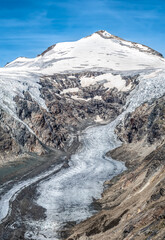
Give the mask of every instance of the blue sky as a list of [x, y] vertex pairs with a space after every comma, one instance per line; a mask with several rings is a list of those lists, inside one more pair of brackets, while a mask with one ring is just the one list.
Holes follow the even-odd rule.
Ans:
[[94, 32], [102, 29], [125, 39], [145, 44], [159, 51], [165, 55], [165, 0], [60, 0], [0, 0], [0, 67], [20, 56], [33, 57], [45, 50], [48, 47], [58, 42], [77, 40]]

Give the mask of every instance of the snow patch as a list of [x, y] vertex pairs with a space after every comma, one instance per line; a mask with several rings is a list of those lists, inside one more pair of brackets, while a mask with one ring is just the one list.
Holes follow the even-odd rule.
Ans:
[[87, 99], [83, 98], [78, 97], [80, 96], [75, 95], [70, 97], [75, 100], [76, 100], [80, 101], [78, 100], [83, 101], [90, 101], [92, 99], [90, 98]]
[[126, 91], [130, 89], [131, 88], [131, 84], [126, 87], [126, 83], [124, 79], [122, 79], [121, 75], [114, 75], [110, 73], [106, 73], [98, 76], [89, 78], [90, 77], [83, 77], [79, 80], [81, 80], [81, 86], [83, 87], [87, 87], [91, 85], [93, 85], [97, 83], [101, 83], [105, 82], [104, 85], [105, 88], [107, 88], [111, 89], [115, 87], [120, 91]]
[[148, 51], [148, 47], [146, 46], [142, 46], [144, 45], [138, 44], [136, 42], [136, 46], [137, 46], [142, 50]]
[[99, 117], [101, 116], [97, 115], [95, 121], [97, 123], [103, 122], [103, 119]]
[[85, 99], [87, 98], [82, 98], [76, 95], [70, 97], [73, 99], [76, 100], [88, 101], [95, 100], [100, 100], [101, 102], [102, 98], [101, 96], [96, 96], [93, 98], [89, 98]]
[[79, 90], [79, 88], [67, 88], [69, 89], [64, 89], [64, 90], [60, 92], [60, 94], [71, 93], [78, 92]]
[[97, 100], [102, 100], [102, 97], [100, 96], [96, 96], [92, 99]]

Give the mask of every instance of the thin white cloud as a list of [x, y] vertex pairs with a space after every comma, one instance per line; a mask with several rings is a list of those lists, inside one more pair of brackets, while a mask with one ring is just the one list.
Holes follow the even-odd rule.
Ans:
[[47, 17], [47, 12], [45, 11], [43, 12], [37, 12], [32, 15], [27, 19], [11, 18], [1, 18], [0, 21], [0, 27], [30, 27], [39, 26], [48, 25], [52, 23], [53, 19]]

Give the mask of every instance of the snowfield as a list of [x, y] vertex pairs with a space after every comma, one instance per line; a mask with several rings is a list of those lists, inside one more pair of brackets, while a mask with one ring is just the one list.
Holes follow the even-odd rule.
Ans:
[[[57, 43], [52, 49], [41, 55], [33, 59], [23, 58], [18, 58], [14, 61], [8, 64], [5, 68], [9, 68], [30, 69], [36, 70], [45, 75], [51, 75], [55, 73], [73, 72], [85, 70], [89, 69], [102, 69], [122, 71], [133, 70], [145, 69], [150, 68], [164, 68], [165, 64], [164, 59], [151, 53], [148, 48], [140, 44], [134, 44], [127, 41], [121, 40], [114, 37], [105, 32], [103, 33], [95, 33], [88, 37], [80, 39], [80, 40], [73, 42]], [[106, 37], [104, 36], [109, 35]]]

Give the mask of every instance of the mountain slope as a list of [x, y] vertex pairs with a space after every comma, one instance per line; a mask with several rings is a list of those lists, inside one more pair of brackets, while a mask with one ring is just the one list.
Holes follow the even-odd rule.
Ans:
[[[101, 200], [94, 201], [94, 205], [103, 209], [97, 215], [75, 227], [71, 230], [67, 228], [62, 230], [62, 236], [68, 236], [68, 232], [73, 235], [68, 239], [131, 239], [151, 237], [156, 228], [157, 237], [160, 229], [159, 237], [163, 240], [164, 220], [163, 210], [164, 204], [164, 190], [163, 186], [164, 178], [164, 105], [165, 83], [165, 61], [161, 54], [143, 45], [126, 41], [105, 31], [98, 31], [90, 36], [71, 43], [59, 43], [50, 47], [40, 55], [33, 59], [19, 58], [0, 69], [0, 166], [23, 156], [29, 156], [32, 152], [39, 155], [58, 150], [68, 153], [73, 152], [77, 138], [83, 129], [91, 125], [111, 123], [105, 126], [104, 133], [100, 129], [99, 134], [106, 134], [106, 149], [108, 149], [108, 134], [111, 134], [111, 146], [115, 141], [114, 130], [123, 143], [121, 147], [111, 151], [110, 155], [119, 160], [124, 161], [129, 169], [123, 175], [106, 182], [106, 189]], [[20, 239], [25, 234], [12, 230], [9, 223], [2, 233], [2, 237], [10, 235], [13, 240], [18, 239], [14, 232], [20, 233]], [[83, 154], [80, 163], [85, 167], [89, 165], [88, 158], [85, 164]], [[94, 130], [90, 140], [91, 146], [95, 145]], [[19, 215], [21, 219], [25, 206], [21, 205]], [[104, 165], [100, 160], [102, 173], [104, 175]], [[100, 170], [91, 164], [94, 172]], [[67, 163], [63, 168], [72, 170]], [[94, 158], [94, 163], [97, 159], [97, 152]], [[54, 180], [50, 189], [54, 189]], [[70, 177], [69, 173], [66, 169], [66, 175]], [[151, 209], [152, 216], [148, 218]], [[88, 148], [89, 155], [93, 155]], [[13, 226], [13, 218], [10, 225]], [[4, 229], [3, 223], [0, 228]], [[82, 167], [78, 166], [80, 172]], [[98, 146], [102, 145], [97, 141]], [[54, 234], [53, 229], [50, 235]], [[63, 184], [61, 179], [59, 184]], [[43, 199], [42, 203], [47, 203]], [[13, 216], [17, 218], [18, 214]], [[66, 183], [66, 191], [68, 190]]]
[[[2, 137], [1, 151], [2, 159], [11, 152], [19, 154], [32, 151], [40, 153], [44, 153], [45, 149], [44, 145], [55, 148], [64, 146], [65, 142], [70, 142], [72, 138], [70, 133], [91, 123], [114, 118], [122, 111], [122, 105], [125, 103], [126, 97], [135, 87], [140, 80], [140, 76], [145, 79], [145, 74], [153, 76], [161, 73], [165, 68], [165, 60], [159, 53], [145, 46], [123, 40], [110, 34], [105, 31], [99, 31], [91, 35], [76, 42], [66, 43], [59, 43], [49, 48], [43, 53], [35, 58], [31, 59], [25, 58], [19, 58], [0, 69], [0, 102], [1, 114], [3, 121], [1, 121], [1, 129], [2, 135], [8, 134], [8, 145]], [[32, 136], [33, 142], [27, 136]], [[18, 126], [23, 130], [17, 131]]]
[[[47, 109], [44, 100], [40, 96], [39, 86], [40, 81], [40, 77], [47, 76], [52, 76], [53, 74], [62, 73], [62, 74], [70, 72], [72, 73], [88, 71], [98, 71], [107, 72], [118, 74], [115, 72], [140, 70], [165, 68], [165, 61], [159, 53], [145, 46], [138, 44], [129, 42], [116, 37], [104, 31], [99, 31], [88, 37], [79, 40], [79, 41], [67, 43], [59, 43], [52, 47], [39, 56], [33, 59], [23, 58], [18, 58], [14, 61], [8, 64], [3, 68], [0, 69], [1, 100], [0, 105], [3, 107], [7, 107], [14, 111], [14, 104], [12, 100], [14, 96], [18, 94], [21, 95], [26, 91], [30, 92], [33, 99], [43, 108]], [[124, 83], [120, 77], [117, 79], [110, 75], [105, 75], [94, 80], [81, 78], [81, 87], [92, 85], [96, 82], [107, 81], [111, 78], [111, 87], [124, 87]]]
[[40, 72], [44, 74], [50, 75], [56, 73], [63, 73], [69, 71], [73, 71], [71, 72], [93, 69], [117, 70], [121, 71], [142, 69], [151, 68], [159, 68], [164, 66], [164, 60], [159, 53], [143, 45], [130, 42], [123, 40], [112, 35], [104, 31], [99, 31], [85, 38], [80, 39], [79, 41], [73, 42], [58, 43], [50, 48], [42, 54], [35, 58], [34, 59], [20, 58], [17, 59], [11, 63], [7, 64], [6, 68], [10, 68], [19, 67], [19, 69], [32, 69]]

